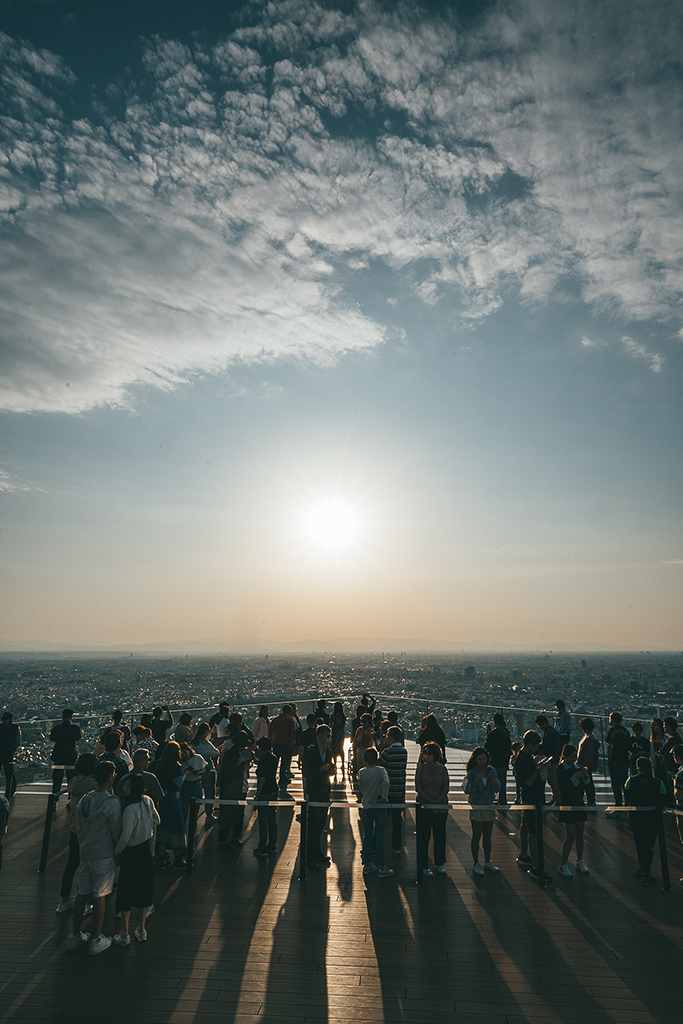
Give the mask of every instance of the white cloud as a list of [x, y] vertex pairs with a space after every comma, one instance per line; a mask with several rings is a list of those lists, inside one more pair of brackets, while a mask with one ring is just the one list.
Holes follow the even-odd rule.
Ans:
[[[13, 100], [1, 125], [0, 208], [6, 231], [0, 309], [8, 329], [8, 357], [0, 403], [7, 409], [79, 410], [100, 403], [125, 403], [127, 388], [137, 381], [172, 389], [193, 373], [217, 371], [233, 362], [293, 355], [324, 361], [383, 342], [384, 328], [362, 313], [344, 291], [345, 272], [380, 260], [398, 274], [418, 261], [429, 261], [429, 271], [413, 287], [415, 299], [436, 306], [444, 295], [457, 296], [465, 323], [488, 316], [513, 296], [527, 303], [547, 302], [565, 279], [579, 282], [586, 303], [628, 320], [677, 316], [681, 283], [680, 134], [671, 130], [681, 104], [681, 84], [666, 71], [682, 40], [675, 5], [664, 2], [655, 9], [633, 0], [608, 13], [532, 0], [497, 8], [468, 33], [399, 2], [390, 9], [365, 1], [349, 14], [301, 0], [253, 5], [257, 21], [209, 49], [172, 40], [151, 40], [127, 86], [125, 117], [105, 113], [105, 126], [69, 121], [60, 104], [74, 77], [58, 56], [1, 37], [4, 83]], [[384, 127], [367, 136], [344, 114], [353, 106], [363, 105]], [[628, 336], [625, 349], [660, 373], [664, 359]], [[260, 49], [265, 44], [275, 55], [270, 83]]]
[[28, 485], [18, 483], [7, 471], [0, 469], [0, 492], [10, 493], [18, 491], [28, 491], [31, 489]]
[[623, 336], [621, 340], [624, 347], [629, 354], [635, 358], [641, 358], [648, 362], [652, 371], [656, 373], [661, 372], [662, 366], [664, 361], [661, 355], [651, 352], [643, 345], [634, 341], [634, 339], [628, 336]]

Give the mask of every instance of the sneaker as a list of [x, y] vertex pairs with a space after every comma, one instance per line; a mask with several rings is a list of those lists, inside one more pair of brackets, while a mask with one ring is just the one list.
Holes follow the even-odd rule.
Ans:
[[446, 870], [445, 865], [435, 865], [437, 873], [442, 874], [446, 874]]
[[[536, 880], [540, 879], [539, 871], [537, 866], [532, 866], [527, 870], [527, 874], [532, 878]], [[544, 882], [552, 882], [552, 877], [544, 873]]]
[[256, 857], [263, 858], [267, 858], [268, 854], [266, 850], [262, 851], [255, 849], [252, 854]]
[[573, 878], [572, 874], [567, 864], [560, 864], [558, 868], [558, 873], [562, 876], [566, 878]]
[[377, 870], [376, 864], [368, 864], [363, 866], [363, 874], [367, 875]]
[[84, 912], [84, 917], [86, 917], [92, 914], [93, 906], [93, 904], [86, 904], [86, 906]]
[[657, 884], [655, 878], [650, 875], [641, 875], [641, 885], [646, 887], [653, 886]]
[[526, 868], [532, 865], [531, 857], [528, 855], [520, 855], [516, 859], [517, 863], [522, 867]]
[[97, 955], [107, 949], [112, 945], [112, 938], [102, 934], [96, 939], [92, 939], [89, 946], [88, 955], [93, 956]]
[[135, 937], [138, 942], [143, 942], [147, 941], [147, 931], [143, 930], [135, 929]]
[[56, 913], [60, 914], [67, 912], [73, 908], [75, 901], [73, 898], [69, 898], [66, 900], [60, 901], [56, 909]]
[[473, 874], [479, 876], [484, 876], [485, 872], [483, 867], [478, 863], [480, 862], [476, 862], [473, 866]]
[[232, 842], [233, 847], [240, 848], [244, 846], [244, 841], [237, 837], [233, 837]]
[[384, 866], [378, 869], [378, 877], [388, 877], [394, 875], [394, 870]]
[[423, 868], [423, 876], [428, 877], [433, 877], [433, 873], [429, 868], [425, 868], [424, 870]]
[[278, 853], [276, 852], [278, 852], [276, 847], [267, 847], [266, 849], [266, 853], [273, 855]]
[[402, 849], [396, 849], [394, 850], [393, 851], [393, 856], [396, 857], [400, 857], [402, 853]]
[[79, 932], [71, 937], [68, 943], [68, 949], [70, 952], [74, 952], [90, 941], [90, 933], [84, 932]]
[[589, 870], [586, 866], [583, 860], [577, 860], [576, 865], [576, 869], [579, 873], [584, 874], [589, 874]]
[[638, 869], [634, 869], [633, 872], [634, 877], [639, 878], [643, 877], [642, 876], [642, 872]]
[[499, 873], [500, 869], [490, 860], [486, 861], [484, 866], [487, 871], [494, 873]]
[[111, 940], [113, 944], [124, 947], [130, 945], [131, 938], [129, 934], [125, 935], [125, 936], [118, 932]]
[[147, 919], [155, 913], [155, 905], [152, 903], [147, 909]]

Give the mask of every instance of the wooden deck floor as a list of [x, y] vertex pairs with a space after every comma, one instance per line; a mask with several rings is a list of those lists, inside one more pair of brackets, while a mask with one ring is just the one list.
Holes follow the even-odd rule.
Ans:
[[[193, 878], [162, 872], [155, 876], [156, 913], [149, 921], [149, 942], [108, 950], [97, 957], [66, 953], [72, 914], [55, 915], [67, 839], [66, 810], [60, 809], [55, 822], [47, 872], [37, 874], [44, 806], [42, 797], [16, 797], [1, 878], [1, 1019], [192, 1024], [220, 1019], [223, 1024], [320, 1024], [327, 1021], [405, 1022], [409, 1024], [503, 1024], [612, 1021], [618, 1024], [681, 1024], [680, 968], [683, 933], [683, 859], [675, 831], [668, 833], [673, 891], [641, 888], [633, 877], [634, 851], [628, 823], [619, 819], [588, 821], [585, 859], [592, 874], [567, 881], [555, 873], [564, 830], [549, 816], [546, 835], [553, 885], [543, 892], [516, 866], [518, 814], [500, 816], [494, 828], [494, 859], [502, 869], [500, 876], [472, 877], [469, 849], [469, 824], [466, 812], [452, 812], [447, 829], [447, 873], [416, 886], [412, 814], [406, 821], [403, 856], [390, 862], [397, 872], [392, 878], [363, 877], [360, 865], [360, 841], [356, 803], [332, 811], [329, 835], [330, 869], [298, 882], [296, 807], [280, 811], [280, 855], [263, 861], [253, 857], [255, 821], [248, 822], [245, 847], [239, 852], [219, 850], [214, 835], [201, 824]], [[105, 933], [117, 931], [111, 904], [105, 922]], [[461, 775], [462, 755], [449, 765], [455, 780]]]

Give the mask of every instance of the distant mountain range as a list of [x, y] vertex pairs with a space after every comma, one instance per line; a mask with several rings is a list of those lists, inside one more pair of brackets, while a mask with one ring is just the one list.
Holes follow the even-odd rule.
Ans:
[[550, 652], [633, 652], [643, 649], [636, 647], [620, 647], [610, 644], [586, 643], [509, 644], [496, 641], [474, 641], [463, 643], [453, 641], [422, 638], [360, 638], [306, 639], [294, 642], [274, 641], [259, 638], [237, 639], [207, 639], [175, 643], [165, 642], [149, 642], [141, 644], [129, 644], [57, 643], [40, 640], [0, 641], [0, 653], [100, 653], [226, 655], [271, 654], [374, 654], [384, 652], [393, 654], [404, 652], [411, 654], [506, 653], [536, 652], [546, 654]]

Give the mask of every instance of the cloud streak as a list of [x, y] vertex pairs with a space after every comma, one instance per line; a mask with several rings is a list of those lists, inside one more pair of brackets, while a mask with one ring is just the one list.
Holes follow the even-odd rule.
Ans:
[[[379, 260], [411, 290], [414, 302], [437, 306], [445, 297], [464, 323], [476, 323], [508, 302], [545, 303], [573, 281], [590, 307], [629, 322], [677, 316], [683, 247], [679, 194], [681, 83], [660, 80], [682, 39], [675, 7], [626, 3], [616, 17], [534, 1], [504, 6], [466, 33], [450, 20], [417, 15], [411, 6], [360, 3], [351, 14], [292, 0], [256, 5], [254, 22], [211, 47], [150, 39], [134, 76], [109, 90], [107, 104], [98, 106], [99, 120], [69, 121], [62, 102], [75, 77], [57, 55], [2, 37], [7, 112], [1, 123], [4, 156], [0, 176], [4, 263], [0, 307], [7, 329], [3, 409], [80, 411], [98, 404], [125, 404], [136, 382], [170, 390], [197, 373], [218, 372], [237, 362], [288, 357], [325, 361], [382, 344], [387, 329], [358, 307], [350, 281]], [[630, 325], [623, 347], [659, 373], [664, 359], [638, 342]], [[419, 280], [409, 272], [418, 264], [426, 268]]]

